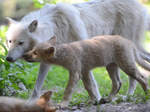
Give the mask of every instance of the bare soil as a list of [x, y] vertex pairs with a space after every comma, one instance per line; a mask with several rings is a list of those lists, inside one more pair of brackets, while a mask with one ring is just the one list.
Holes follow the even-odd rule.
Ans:
[[57, 112], [150, 112], [150, 102], [146, 102], [148, 103], [141, 103], [137, 104], [129, 103], [124, 103], [114, 104], [116, 105], [112, 104], [105, 104], [94, 106], [95, 105], [86, 106], [83, 104], [82, 104], [79, 106], [74, 106], [70, 108], [65, 109], [57, 110]]

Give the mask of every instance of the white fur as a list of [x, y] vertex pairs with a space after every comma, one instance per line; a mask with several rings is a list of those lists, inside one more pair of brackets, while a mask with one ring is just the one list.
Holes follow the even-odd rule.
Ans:
[[147, 20], [147, 24], [148, 22], [147, 26], [147, 30], [149, 30], [150, 32], [150, 15], [148, 15]]
[[[63, 36], [62, 37], [63, 39], [68, 37], [63, 37], [69, 35], [69, 39], [70, 38], [75, 38], [74, 36], [82, 37], [84, 39], [88, 37], [91, 37], [96, 35], [111, 34], [115, 33], [116, 34], [120, 34], [123, 36], [132, 40], [138, 40], [143, 34], [148, 23], [146, 22], [149, 18], [147, 20], [147, 12], [144, 7], [135, 0], [95, 0], [97, 1], [92, 1], [90, 2], [72, 5], [61, 3], [62, 4], [51, 5], [47, 5], [40, 10], [35, 12], [33, 12], [26, 16], [21, 20], [21, 23], [29, 24], [31, 21], [37, 19], [39, 23], [39, 27], [35, 33], [36, 37], [38, 34], [38, 38], [44, 39], [44, 41], [53, 35]], [[59, 26], [56, 26], [56, 21], [59, 21]], [[120, 21], [119, 26], [115, 24]], [[141, 34], [137, 33], [141, 31]], [[140, 26], [141, 29], [137, 28]], [[88, 36], [87, 34], [86, 32], [88, 32]]]

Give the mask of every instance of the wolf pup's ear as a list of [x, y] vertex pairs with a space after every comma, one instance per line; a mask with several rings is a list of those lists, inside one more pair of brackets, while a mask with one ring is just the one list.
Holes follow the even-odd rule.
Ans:
[[9, 25], [12, 24], [14, 24], [18, 22], [9, 17], [6, 17], [6, 21], [7, 20]]
[[37, 101], [36, 104], [40, 106], [41, 107], [45, 107], [48, 103], [51, 97], [52, 93], [52, 91], [49, 91], [45, 93], [41, 96], [40, 97]]
[[47, 48], [45, 52], [47, 52], [45, 53], [51, 55], [49, 56], [54, 56], [55, 52], [55, 47], [51, 47]]
[[29, 24], [28, 28], [31, 33], [35, 31], [38, 25], [38, 21], [36, 20], [34, 20]]
[[56, 45], [57, 41], [57, 37], [55, 36], [52, 37], [47, 41], [53, 45]]

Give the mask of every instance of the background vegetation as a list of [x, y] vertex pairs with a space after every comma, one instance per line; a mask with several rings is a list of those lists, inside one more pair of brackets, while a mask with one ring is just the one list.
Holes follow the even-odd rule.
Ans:
[[[7, 56], [7, 49], [5, 40], [6, 41], [5, 37], [8, 25], [1, 25], [0, 28], [0, 97], [1, 95], [8, 96], [15, 96], [23, 98], [28, 98], [34, 86], [36, 79], [38, 73], [39, 63], [28, 63], [24, 61], [20, 60], [19, 60], [14, 63], [8, 63], [5, 59], [6, 54]], [[63, 68], [59, 66], [52, 66], [51, 70], [49, 70], [49, 72], [44, 83], [43, 90], [52, 90], [56, 91], [53, 96], [53, 98], [56, 102], [60, 102], [61, 99], [65, 88], [68, 81], [68, 71]], [[111, 82], [109, 77], [105, 69], [106, 68], [97, 68], [92, 71], [94, 71], [94, 75], [98, 83], [100, 92], [102, 96], [107, 96], [110, 91], [111, 87]], [[87, 93], [84, 89], [82, 82], [80, 81], [73, 96], [72, 100], [74, 104], [77, 104], [81, 102], [86, 102], [89, 98]], [[86, 0], [52, 0], [48, 2], [50, 0], [32, 0], [32, 7], [34, 7], [30, 9], [35, 9], [40, 8], [47, 3], [54, 3], [54, 4], [58, 2], [71, 2], [69, 3], [75, 2], [79, 2], [88, 1]], [[122, 71], [121, 73], [121, 77], [123, 84], [123, 85], [119, 93], [120, 94], [125, 95], [127, 91], [128, 87], [128, 80], [127, 75], [125, 75]], [[134, 95], [137, 98], [133, 100], [135, 102], [144, 100], [144, 94], [140, 86], [138, 85]], [[150, 34], [148, 31], [146, 34], [146, 38], [144, 46], [148, 49], [150, 48], [149, 43], [150, 45]], [[141, 0], [146, 3], [147, 7], [150, 7], [149, 3], [150, 3], [149, 1]], [[22, 15], [18, 17], [13, 17], [17, 19], [21, 17]], [[142, 95], [143, 99], [140, 99]]]

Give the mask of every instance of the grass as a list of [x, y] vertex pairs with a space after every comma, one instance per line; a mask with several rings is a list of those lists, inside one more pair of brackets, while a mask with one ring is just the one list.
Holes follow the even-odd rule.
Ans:
[[[53, 98], [56, 102], [60, 102], [62, 98], [64, 90], [64, 89], [66, 86], [68, 79], [68, 74], [67, 70], [66, 70], [61, 67], [57, 66], [53, 66], [48, 75], [44, 84], [44, 89], [52, 90], [56, 90], [56, 93], [54, 93]], [[111, 81], [105, 69], [106, 68], [97, 68], [93, 70], [94, 75], [97, 82], [99, 86], [99, 90], [102, 96], [107, 96], [109, 93], [111, 89]], [[87, 102], [87, 101], [89, 98], [88, 94], [85, 90], [83, 85], [81, 81], [80, 81], [78, 85], [74, 94], [73, 93], [72, 103], [70, 104], [77, 104], [83, 102]], [[120, 94], [125, 96], [128, 89], [128, 79], [127, 75], [125, 75], [122, 71], [121, 73], [121, 77], [123, 84], [119, 93]], [[139, 84], [138, 83], [135, 93], [135, 97], [141, 97], [142, 95], [143, 99], [145, 96], [143, 91]]]
[[[15, 63], [10, 65], [15, 65], [12, 71], [11, 69], [2, 73], [6, 75], [13, 74], [12, 76], [16, 76], [17, 74], [17, 77], [15, 80], [14, 79], [11, 81], [12, 85], [11, 86], [14, 84], [15, 89], [19, 90], [14, 96], [15, 96], [27, 99], [30, 96], [35, 83], [38, 72], [39, 64], [37, 63], [32, 64], [24, 61], [20, 61], [20, 60]], [[69, 75], [67, 70], [59, 66], [55, 66], [53, 65], [49, 71], [44, 83], [43, 88], [43, 90], [52, 90], [56, 91], [53, 96], [53, 100], [57, 101], [55, 102], [60, 102], [62, 99], [64, 90], [67, 84]], [[102, 96], [107, 96], [111, 90], [111, 81], [105, 68], [97, 68], [93, 70], [93, 71], [95, 78], [99, 86], [99, 90]], [[89, 98], [87, 91], [84, 88], [82, 81], [80, 81], [73, 95], [71, 105], [72, 105], [78, 104], [82, 102], [86, 102], [90, 99]], [[121, 89], [119, 93], [121, 95], [126, 95], [126, 93], [128, 89], [128, 78], [126, 74], [122, 72], [121, 73], [122, 85]], [[144, 93], [142, 89], [138, 83], [134, 96], [139, 101], [140, 101], [144, 99], [145, 97]], [[18, 87], [16, 82], [17, 78], [20, 79], [21, 82], [25, 85], [28, 90], [26, 91], [21, 90]], [[150, 42], [150, 32], [146, 33], [145, 47], [147, 48], [150, 46], [148, 46]]]

